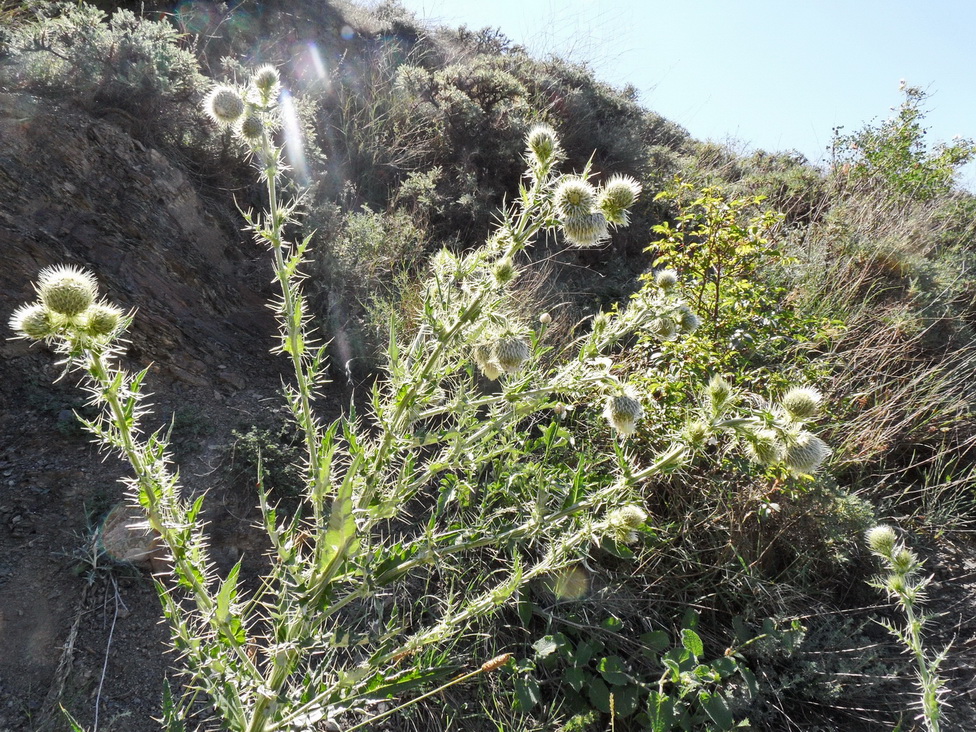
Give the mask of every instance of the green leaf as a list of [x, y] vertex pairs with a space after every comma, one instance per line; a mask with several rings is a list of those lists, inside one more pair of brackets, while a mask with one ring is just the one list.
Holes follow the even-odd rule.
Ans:
[[615, 715], [619, 717], [627, 717], [633, 714], [637, 710], [638, 702], [638, 695], [639, 687], [633, 683], [628, 685], [615, 687], [612, 692], [613, 700], [613, 707]]
[[541, 694], [538, 682], [534, 677], [516, 678], [515, 684], [516, 700], [515, 705], [518, 711], [527, 712], [541, 702]]
[[696, 658], [702, 657], [704, 651], [703, 642], [697, 633], [689, 628], [684, 628], [681, 633], [681, 638], [682, 646]]
[[546, 635], [531, 645], [539, 658], [544, 658], [558, 651], [561, 645], [553, 635]]
[[632, 683], [633, 679], [627, 671], [621, 659], [617, 656], [610, 656], [601, 659], [597, 667], [601, 675], [609, 684], [621, 686]]
[[240, 643], [245, 641], [245, 633], [238, 616], [232, 612], [232, 604], [237, 596], [237, 581], [242, 562], [238, 561], [230, 571], [217, 594], [215, 616], [220, 626], [220, 632]]
[[669, 634], [665, 631], [659, 630], [642, 634], [640, 637], [641, 642], [651, 651], [658, 653], [662, 652], [669, 647], [671, 642]]
[[579, 667], [571, 667], [566, 669], [563, 675], [564, 682], [572, 689], [577, 692], [581, 692], [585, 685], [587, 685], [591, 675]]
[[610, 707], [610, 693], [609, 688], [605, 682], [599, 678], [593, 678], [588, 689], [588, 694], [590, 701], [596, 709], [604, 713], [609, 714], [611, 710]]
[[699, 701], [702, 707], [710, 719], [717, 725], [719, 730], [728, 730], [734, 728], [735, 724], [733, 715], [729, 709], [725, 700], [719, 693], [699, 692]]
[[648, 700], [648, 716], [651, 726], [652, 732], [667, 732], [673, 728], [674, 722], [674, 702], [668, 695], [655, 691], [651, 691]]

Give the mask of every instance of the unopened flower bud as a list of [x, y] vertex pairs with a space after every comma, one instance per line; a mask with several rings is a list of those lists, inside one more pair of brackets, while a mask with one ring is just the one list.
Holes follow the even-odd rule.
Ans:
[[255, 73], [252, 79], [252, 83], [257, 90], [268, 100], [275, 98], [280, 82], [278, 70], [273, 66], [269, 64], [260, 67]]
[[686, 305], [680, 305], [678, 312], [678, 326], [682, 332], [689, 334], [694, 332], [700, 326], [700, 321], [697, 315]]
[[732, 398], [733, 393], [731, 385], [721, 376], [716, 374], [710, 380], [706, 389], [706, 398], [714, 416], [718, 416], [722, 414]]
[[503, 336], [496, 341], [493, 348], [494, 361], [505, 371], [511, 373], [519, 370], [531, 354], [528, 343], [521, 338], [514, 336]]
[[906, 575], [918, 568], [918, 564], [916, 556], [908, 549], [902, 548], [899, 550], [895, 551], [891, 559], [893, 571], [902, 575]]
[[637, 400], [629, 396], [622, 395], [609, 398], [604, 411], [604, 416], [618, 433], [624, 436], [628, 436], [636, 431], [636, 422], [644, 416], [644, 409]]
[[748, 458], [754, 462], [766, 466], [774, 465], [783, 459], [783, 446], [776, 431], [765, 429], [745, 436], [745, 451]]
[[70, 318], [83, 313], [93, 302], [97, 294], [97, 282], [90, 273], [71, 266], [62, 266], [47, 267], [39, 273], [37, 288], [41, 301], [50, 311]]
[[565, 219], [585, 217], [592, 213], [596, 202], [596, 191], [593, 185], [584, 179], [577, 176], [567, 176], [560, 181], [554, 192], [554, 203], [557, 211], [561, 218]]
[[878, 525], [867, 531], [865, 536], [869, 547], [875, 553], [887, 558], [892, 556], [897, 540], [897, 536], [895, 531], [891, 526], [885, 525]]
[[13, 312], [9, 321], [9, 327], [21, 336], [30, 338], [34, 340], [41, 340], [50, 336], [56, 332], [56, 325], [49, 310], [39, 302], [27, 305], [22, 305]]
[[242, 117], [238, 130], [241, 137], [248, 143], [255, 143], [260, 141], [264, 131], [264, 124], [259, 114], [252, 112]]
[[811, 419], [817, 415], [822, 397], [817, 390], [805, 387], [792, 387], [782, 398], [781, 405], [792, 418], [802, 421]]
[[607, 182], [600, 195], [598, 205], [609, 223], [619, 226], [626, 226], [630, 223], [628, 210], [636, 201], [641, 191], [641, 185], [631, 176], [616, 175]]
[[508, 283], [516, 277], [517, 271], [513, 263], [510, 258], [506, 257], [496, 262], [493, 269], [493, 274], [496, 281], [500, 286]]
[[823, 440], [807, 431], [802, 431], [787, 441], [786, 447], [783, 458], [783, 462], [793, 473], [805, 475], [813, 474], [830, 454], [830, 449]]
[[665, 291], [671, 290], [678, 283], [678, 275], [676, 271], [672, 269], [665, 269], [656, 272], [654, 277], [656, 286]]
[[670, 317], [662, 316], [652, 320], [648, 327], [650, 332], [662, 340], [670, 340], [676, 335], [678, 330], [674, 321]]
[[539, 322], [543, 325], [549, 325], [552, 321], [552, 317], [550, 313], [544, 311], [539, 317]]
[[122, 316], [122, 311], [114, 306], [105, 304], [94, 304], [84, 313], [84, 329], [91, 336], [108, 336], [114, 333], [118, 326]]
[[526, 139], [528, 153], [539, 165], [546, 165], [556, 160], [560, 156], [561, 150], [556, 133], [550, 125], [540, 124], [533, 127], [529, 132]]
[[244, 113], [245, 109], [244, 101], [240, 93], [233, 87], [226, 85], [216, 85], [208, 95], [204, 104], [204, 109], [214, 122], [223, 127], [228, 127], [237, 122]]
[[563, 234], [572, 245], [582, 248], [597, 246], [610, 237], [606, 219], [601, 211], [567, 217], [562, 220]]
[[648, 517], [647, 512], [637, 505], [627, 505], [614, 510], [608, 517], [611, 524], [629, 529], [637, 529], [644, 525]]

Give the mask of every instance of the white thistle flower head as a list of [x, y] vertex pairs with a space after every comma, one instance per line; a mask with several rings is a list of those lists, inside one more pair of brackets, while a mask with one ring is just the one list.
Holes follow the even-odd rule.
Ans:
[[669, 316], [660, 316], [651, 321], [648, 328], [651, 333], [662, 340], [669, 340], [674, 338], [677, 334], [678, 328], [674, 321]]
[[915, 571], [919, 568], [918, 560], [914, 553], [906, 548], [902, 547], [895, 550], [890, 558], [893, 571], [903, 576]]
[[42, 340], [55, 334], [57, 329], [56, 319], [44, 305], [39, 303], [34, 303], [20, 306], [12, 313], [8, 326], [20, 336], [36, 340]]
[[825, 442], [815, 435], [807, 431], [802, 431], [788, 438], [783, 457], [783, 462], [790, 471], [799, 475], [813, 475], [823, 462], [832, 452]]
[[120, 309], [109, 304], [95, 303], [84, 312], [84, 329], [90, 336], [101, 337], [110, 336], [114, 334], [118, 328], [123, 314]]
[[257, 144], [261, 139], [265, 129], [264, 123], [260, 115], [256, 112], [252, 110], [241, 117], [240, 122], [237, 128], [237, 132], [243, 140], [250, 144]]
[[793, 387], [786, 392], [781, 401], [781, 405], [791, 418], [798, 421], [806, 421], [817, 416], [822, 398], [821, 393], [815, 389], [807, 387]]
[[865, 535], [866, 540], [869, 547], [873, 552], [883, 557], [888, 558], [892, 557], [897, 541], [897, 535], [894, 529], [890, 526], [882, 524], [874, 527], [868, 530]]
[[235, 124], [245, 112], [245, 105], [244, 100], [238, 90], [228, 85], [221, 84], [214, 87], [207, 96], [204, 103], [204, 110], [218, 126], [226, 128]]
[[644, 525], [647, 520], [648, 516], [647, 512], [639, 506], [631, 504], [618, 508], [611, 512], [608, 518], [611, 525], [631, 530], [639, 528]]
[[258, 67], [252, 78], [252, 85], [260, 94], [262, 98], [266, 103], [276, 99], [280, 90], [280, 80], [279, 73], [275, 67], [269, 64]]
[[639, 182], [630, 176], [622, 175], [615, 175], [605, 184], [599, 198], [598, 205], [609, 223], [618, 226], [629, 226], [629, 210], [639, 196], [642, 188]]
[[548, 325], [552, 323], [552, 318], [551, 313], [545, 312], [539, 315], [539, 322], [543, 325]]
[[655, 273], [654, 278], [656, 286], [666, 292], [671, 290], [678, 283], [678, 275], [676, 271], [672, 269], [663, 269]]
[[492, 350], [494, 356], [493, 361], [499, 365], [505, 372], [512, 373], [518, 371], [529, 358], [531, 354], [529, 345], [523, 338], [512, 335], [505, 335], [495, 341]]
[[531, 129], [526, 137], [527, 153], [532, 158], [541, 166], [546, 166], [558, 160], [563, 155], [555, 130], [547, 124], [538, 124]]
[[782, 461], [784, 453], [784, 449], [777, 433], [773, 430], [763, 429], [747, 435], [745, 439], [744, 452], [751, 461], [764, 466], [774, 465]]
[[507, 257], [503, 257], [494, 264], [492, 272], [496, 283], [500, 285], [504, 285], [512, 281], [517, 276], [518, 272], [511, 259]]
[[700, 325], [700, 320], [697, 315], [693, 312], [689, 306], [682, 304], [678, 309], [678, 327], [683, 333], [690, 334], [697, 330]]
[[558, 214], [563, 219], [577, 218], [591, 215], [596, 202], [596, 190], [592, 184], [578, 176], [566, 176], [557, 185], [554, 194], [554, 204]]
[[622, 436], [629, 436], [635, 432], [637, 423], [644, 415], [644, 411], [639, 401], [628, 395], [610, 396], [604, 410], [604, 416], [615, 430]]
[[587, 248], [596, 246], [609, 239], [609, 232], [606, 219], [602, 213], [595, 212], [583, 215], [565, 218], [562, 222], [562, 227], [564, 235], [571, 245], [581, 248]]
[[718, 416], [724, 413], [733, 398], [733, 393], [731, 385], [720, 375], [716, 374], [710, 380], [706, 388], [706, 398], [709, 405], [714, 416]]
[[41, 301], [48, 309], [54, 313], [70, 318], [80, 315], [93, 303], [97, 294], [97, 281], [91, 273], [72, 266], [57, 265], [43, 269], [38, 276], [37, 290]]
[[709, 424], [701, 420], [695, 420], [687, 423], [684, 427], [681, 433], [681, 437], [688, 445], [694, 449], [702, 448], [712, 435], [712, 429]]

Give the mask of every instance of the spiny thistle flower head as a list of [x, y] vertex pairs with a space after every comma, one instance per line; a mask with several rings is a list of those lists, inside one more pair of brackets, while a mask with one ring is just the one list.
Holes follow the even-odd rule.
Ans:
[[214, 87], [207, 96], [204, 103], [204, 110], [216, 124], [222, 127], [229, 127], [236, 123], [245, 112], [245, 105], [244, 100], [239, 91], [232, 86], [221, 84]]
[[119, 308], [108, 304], [95, 303], [84, 312], [84, 329], [89, 335], [97, 337], [112, 335], [118, 327], [123, 313]]
[[495, 263], [492, 271], [495, 281], [500, 285], [504, 285], [510, 282], [516, 277], [518, 273], [511, 259], [506, 256]]
[[563, 234], [572, 245], [582, 248], [597, 246], [609, 238], [609, 232], [606, 219], [602, 213], [596, 212], [587, 214], [565, 218], [562, 222]]
[[604, 416], [618, 433], [624, 436], [628, 436], [636, 431], [636, 424], [644, 416], [644, 411], [639, 401], [627, 394], [609, 397], [604, 412]]
[[914, 571], [918, 568], [918, 561], [914, 553], [905, 548], [900, 548], [895, 551], [891, 557], [892, 570], [901, 575], [906, 575]]
[[611, 512], [608, 518], [611, 525], [633, 530], [639, 528], [644, 525], [648, 517], [647, 512], [639, 506], [631, 504], [618, 508]]
[[254, 88], [260, 92], [264, 99], [269, 101], [276, 98], [280, 87], [280, 79], [279, 74], [276, 68], [269, 63], [258, 68], [255, 72], [252, 81]]
[[675, 337], [678, 331], [678, 327], [670, 317], [666, 316], [661, 316], [654, 319], [649, 323], [648, 330], [657, 337], [663, 340], [669, 340]]
[[671, 290], [678, 283], [678, 275], [676, 271], [672, 269], [663, 269], [655, 273], [654, 280], [657, 287], [666, 292]]
[[693, 312], [689, 306], [683, 304], [678, 307], [678, 328], [684, 333], [689, 334], [694, 332], [700, 325], [700, 320], [697, 315]]
[[499, 364], [495, 361], [491, 346], [485, 343], [480, 343], [473, 348], [472, 355], [473, 359], [478, 367], [486, 378], [492, 381], [496, 380], [502, 375], [503, 371]]
[[800, 421], [806, 421], [817, 416], [822, 399], [822, 395], [816, 389], [805, 387], [793, 387], [786, 392], [781, 401], [781, 405], [791, 418]]
[[551, 164], [561, 157], [562, 152], [555, 129], [546, 124], [537, 124], [527, 134], [526, 141], [528, 155], [535, 159], [538, 164], [543, 166]]
[[815, 435], [807, 431], [801, 431], [787, 439], [783, 458], [783, 462], [792, 473], [804, 475], [812, 475], [826, 458], [830, 455], [831, 451], [825, 442]]
[[242, 116], [237, 130], [240, 136], [248, 143], [256, 143], [260, 141], [265, 129], [264, 123], [260, 115], [254, 111], [250, 111]]
[[565, 219], [586, 217], [592, 213], [596, 202], [596, 190], [592, 184], [578, 176], [566, 176], [560, 181], [555, 190], [553, 199], [557, 211], [561, 218]]
[[682, 439], [690, 446], [696, 449], [702, 447], [709, 439], [712, 435], [712, 429], [709, 424], [701, 420], [696, 420], [686, 423], [681, 433]]
[[893, 573], [886, 578], [885, 585], [886, 589], [893, 595], [903, 595], [907, 590], [907, 583], [904, 575], [899, 573]]
[[733, 397], [733, 393], [731, 385], [719, 374], [712, 376], [706, 388], [706, 399], [714, 415], [717, 416], [723, 413]]
[[598, 205], [609, 223], [619, 226], [627, 226], [629, 222], [629, 210], [636, 201], [641, 191], [641, 184], [630, 176], [622, 175], [615, 175], [605, 184], [599, 196]]
[[763, 429], [746, 436], [744, 451], [750, 460], [760, 465], [769, 466], [779, 463], [783, 458], [784, 449], [775, 430]]
[[22, 305], [13, 312], [9, 321], [9, 327], [21, 336], [36, 340], [41, 340], [55, 334], [57, 327], [51, 313], [43, 304], [36, 303]]
[[72, 266], [57, 265], [43, 269], [38, 276], [37, 290], [41, 301], [48, 309], [54, 313], [71, 318], [81, 314], [93, 303], [97, 294], [97, 281], [90, 273]]
[[865, 535], [866, 540], [869, 547], [873, 552], [885, 558], [889, 558], [893, 555], [897, 540], [897, 536], [895, 530], [890, 526], [881, 524], [868, 530]]
[[506, 372], [511, 373], [519, 370], [531, 355], [529, 344], [523, 338], [513, 335], [505, 335], [496, 340], [492, 349], [495, 362]]

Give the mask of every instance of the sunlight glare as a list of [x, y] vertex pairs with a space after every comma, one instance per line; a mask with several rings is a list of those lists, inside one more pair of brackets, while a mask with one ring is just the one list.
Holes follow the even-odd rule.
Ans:
[[297, 181], [304, 185], [309, 181], [309, 175], [305, 155], [300, 123], [292, 96], [287, 90], [283, 90], [281, 96], [281, 106], [282, 120], [285, 137], [285, 145], [288, 162], [294, 171]]

